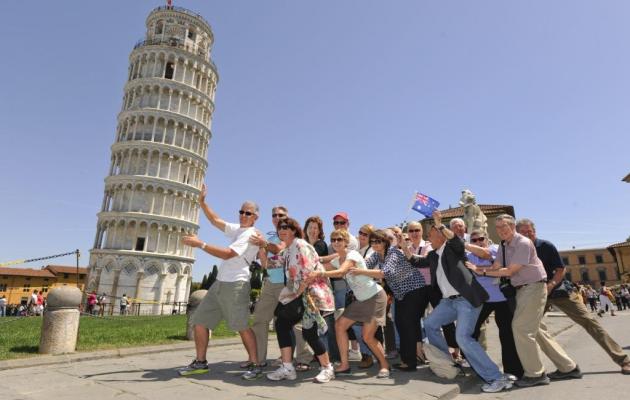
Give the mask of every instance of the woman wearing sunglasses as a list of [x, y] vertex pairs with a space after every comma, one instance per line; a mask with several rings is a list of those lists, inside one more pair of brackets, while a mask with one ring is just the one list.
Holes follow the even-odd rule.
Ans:
[[499, 279], [495, 277], [485, 276], [481, 274], [485, 269], [490, 268], [497, 255], [497, 246], [489, 244], [484, 231], [474, 230], [470, 235], [470, 244], [466, 244], [467, 258], [480, 269], [480, 275], [476, 275], [476, 280], [481, 284], [490, 297], [483, 305], [474, 330], [473, 337], [478, 341], [481, 327], [491, 313], [495, 312], [495, 321], [498, 328], [501, 348], [502, 361], [504, 372], [515, 376], [520, 379], [523, 375], [523, 368], [516, 350], [512, 328], [513, 313], [499, 287]]
[[378, 361], [380, 368], [377, 378], [389, 378], [389, 365], [385, 358], [384, 351], [381, 343], [376, 339], [375, 335], [379, 326], [384, 326], [387, 297], [382, 287], [376, 283], [373, 278], [355, 272], [367, 270], [365, 261], [359, 252], [347, 249], [350, 239], [347, 230], [337, 229], [331, 235], [331, 245], [339, 257], [331, 261], [334, 270], [312, 272], [309, 276], [309, 280], [327, 277], [345, 278], [356, 299], [346, 306], [341, 316], [335, 323], [336, 338], [340, 353], [341, 361], [335, 373], [340, 374], [347, 374], [351, 373], [348, 354], [348, 335], [347, 330], [356, 322], [363, 322], [363, 339]]
[[[385, 279], [395, 298], [395, 324], [400, 336], [400, 350], [401, 364], [395, 364], [394, 368], [404, 371], [415, 371], [417, 366], [416, 347], [417, 340], [420, 336], [420, 318], [428, 300], [422, 293], [422, 289], [426, 286], [424, 279], [419, 269], [412, 266], [399, 248], [391, 245], [396, 239], [392, 231], [376, 230], [370, 237], [370, 243], [375, 253], [366, 260], [367, 270], [355, 269], [351, 272], [356, 275], [364, 275], [378, 279]], [[380, 269], [370, 269], [378, 266]]]
[[302, 316], [291, 320], [286, 318], [279, 314], [275, 323], [277, 338], [281, 353], [282, 364], [277, 370], [267, 374], [268, 379], [277, 381], [285, 379], [290, 380], [296, 380], [296, 370], [292, 363], [291, 330], [296, 323], [302, 322], [302, 335], [312, 349], [321, 366], [319, 374], [315, 377], [314, 382], [325, 383], [335, 378], [333, 366], [330, 362], [325, 343], [322, 337], [328, 329], [323, 316], [334, 312], [334, 298], [327, 278], [317, 278], [311, 281], [306, 281], [307, 276], [313, 271], [323, 271], [317, 252], [303, 237], [303, 233], [297, 221], [291, 217], [281, 221], [278, 225], [278, 235], [286, 247], [282, 254], [285, 260], [285, 271], [286, 283], [279, 296], [279, 302], [285, 305], [300, 297], [305, 309]]

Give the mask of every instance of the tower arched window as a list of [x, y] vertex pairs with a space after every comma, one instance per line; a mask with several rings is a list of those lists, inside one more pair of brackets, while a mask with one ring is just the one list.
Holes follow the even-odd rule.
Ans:
[[163, 33], [164, 29], [164, 25], [162, 21], [158, 21], [156, 25], [155, 32], [156, 35], [159, 35]]
[[174, 63], [172, 62], [167, 62], [165, 72], [165, 78], [168, 79], [173, 79], [174, 71]]

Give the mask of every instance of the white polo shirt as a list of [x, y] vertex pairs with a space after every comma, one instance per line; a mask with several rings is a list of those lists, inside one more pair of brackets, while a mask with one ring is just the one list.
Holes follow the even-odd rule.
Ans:
[[218, 269], [217, 280], [223, 282], [248, 281], [250, 277], [249, 265], [256, 257], [259, 247], [250, 243], [249, 238], [256, 233], [255, 227], [241, 228], [239, 224], [231, 223], [226, 223], [224, 231], [225, 236], [231, 239], [231, 243], [228, 247], [235, 251], [237, 255], [222, 262]]

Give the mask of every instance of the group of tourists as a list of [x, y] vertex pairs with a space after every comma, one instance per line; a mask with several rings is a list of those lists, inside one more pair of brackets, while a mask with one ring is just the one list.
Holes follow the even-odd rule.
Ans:
[[[203, 186], [200, 198], [201, 207], [208, 220], [228, 237], [231, 244], [227, 247], [206, 243], [194, 235], [183, 237], [182, 242], [222, 259], [216, 280], [192, 316], [197, 357], [189, 365], [178, 370], [181, 375], [208, 373], [207, 351], [209, 332], [225, 319], [230, 329], [239, 332], [249, 359], [240, 365], [247, 370], [242, 377], [249, 380], [260, 378], [267, 363], [268, 327], [273, 320], [281, 356], [266, 377], [274, 381], [297, 379], [297, 372], [310, 369], [310, 361], [317, 361], [321, 369], [313, 381], [323, 383], [352, 373], [350, 360], [360, 352], [360, 368], [371, 368], [375, 358], [378, 365], [377, 378], [390, 378], [392, 369], [407, 373], [416, 371], [418, 365], [426, 362], [437, 375], [452, 378], [464, 367], [471, 367], [483, 381], [482, 392], [500, 392], [513, 386], [526, 387], [549, 384], [551, 380], [580, 379], [583, 374], [577, 364], [550, 335], [542, 318], [551, 304], [584, 328], [621, 368], [622, 374], [630, 374], [630, 359], [588, 310], [574, 286], [564, 278], [565, 268], [554, 244], [537, 238], [534, 222], [527, 219], [516, 220], [509, 214], [498, 215], [493, 223], [501, 245], [492, 244], [483, 228], [467, 232], [465, 222], [457, 217], [444, 226], [441, 213], [435, 209], [425, 242], [422, 223], [412, 221], [403, 229], [396, 227], [378, 229], [369, 224], [360, 226], [357, 238], [350, 233], [350, 219], [345, 211], [333, 215], [333, 228], [327, 245], [321, 217], [309, 217], [304, 225], [290, 217], [286, 206], [277, 206], [272, 209], [273, 234], [263, 235], [254, 226], [260, 214], [257, 204], [247, 201], [239, 209], [239, 223], [227, 223], [204, 201], [208, 190]], [[248, 327], [251, 262], [258, 259], [267, 273], [254, 311], [252, 328]], [[485, 321], [494, 311], [500, 342], [488, 344], [484, 337]], [[501, 345], [502, 370], [488, 355], [487, 347]], [[558, 370], [546, 373], [540, 353], [546, 354]], [[390, 366], [390, 360], [398, 356], [401, 361]]]

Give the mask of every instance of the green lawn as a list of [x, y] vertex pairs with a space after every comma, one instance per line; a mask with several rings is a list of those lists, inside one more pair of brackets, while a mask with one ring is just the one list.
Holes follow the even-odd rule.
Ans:
[[[174, 315], [172, 316], [134, 316], [101, 318], [89, 317], [81, 317], [80, 324], [77, 351], [90, 351], [104, 349], [173, 343], [185, 341], [186, 327], [186, 315]], [[37, 355], [42, 321], [42, 317], [0, 318], [0, 360], [33, 356]], [[223, 321], [217, 329], [213, 331], [212, 338], [218, 338], [236, 336], [235, 332], [228, 330]]]

